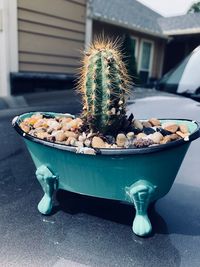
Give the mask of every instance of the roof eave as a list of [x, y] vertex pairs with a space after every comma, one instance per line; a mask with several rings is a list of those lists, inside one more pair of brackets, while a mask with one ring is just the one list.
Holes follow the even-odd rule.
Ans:
[[117, 26], [123, 27], [127, 29], [134, 30], [138, 32], [150, 35], [156, 37], [168, 40], [168, 36], [164, 34], [157, 32], [153, 32], [147, 29], [141, 28], [136, 25], [131, 25], [125, 22], [119, 22], [113, 18], [114, 19], [110, 19], [104, 16], [92, 14], [91, 19], [103, 22]]
[[174, 35], [186, 35], [195, 34], [199, 34], [200, 32], [200, 26], [199, 28], [187, 29], [179, 29], [173, 30], [163, 31], [163, 33], [169, 36]]

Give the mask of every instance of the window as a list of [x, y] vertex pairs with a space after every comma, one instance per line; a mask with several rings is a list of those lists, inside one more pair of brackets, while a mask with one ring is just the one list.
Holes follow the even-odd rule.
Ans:
[[138, 53], [138, 38], [134, 37], [131, 36], [131, 45], [134, 52], [134, 55], [137, 61]]
[[151, 75], [152, 66], [153, 52], [153, 42], [145, 40], [142, 40], [140, 50], [139, 70], [140, 79], [142, 83], [147, 83], [150, 75]]

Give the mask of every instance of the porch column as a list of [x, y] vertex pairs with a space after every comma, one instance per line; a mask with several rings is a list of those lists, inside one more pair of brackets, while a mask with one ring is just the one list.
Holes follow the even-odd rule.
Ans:
[[92, 15], [91, 17], [92, 9], [92, 0], [87, 0], [86, 18], [86, 22], [85, 35], [85, 48], [86, 50], [92, 41], [93, 31], [92, 27], [93, 25]]
[[10, 87], [10, 72], [18, 71], [18, 42], [17, 19], [17, 0], [0, 0], [0, 96], [9, 96], [11, 92]]

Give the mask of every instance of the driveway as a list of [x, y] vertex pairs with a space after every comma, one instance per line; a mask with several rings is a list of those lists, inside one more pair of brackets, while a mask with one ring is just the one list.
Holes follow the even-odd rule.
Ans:
[[[153, 227], [153, 233], [151, 237], [141, 238], [132, 234], [131, 226], [134, 215], [133, 207], [119, 202], [82, 196], [68, 192], [58, 191], [55, 197], [56, 205], [51, 216], [42, 216], [37, 210], [37, 204], [42, 196], [42, 190], [35, 177], [35, 168], [22, 140], [11, 127], [11, 119], [16, 115], [31, 110], [41, 110], [61, 111], [77, 113], [81, 108], [72, 101], [67, 105], [46, 105], [21, 107], [0, 111], [0, 138], [1, 142], [0, 157], [0, 258], [0, 266], [41, 266], [45, 267], [78, 266], [134, 266], [138, 267], [147, 266], [174, 267], [172, 266], [198, 267], [200, 260], [200, 192], [199, 169], [200, 162], [199, 158], [200, 144], [200, 138], [192, 144], [177, 176], [176, 181], [167, 196], [157, 202], [154, 209], [149, 212]], [[165, 117], [191, 118], [199, 121], [200, 113], [200, 107], [198, 103], [189, 99], [170, 96], [157, 96], [153, 95], [145, 97], [145, 93], [142, 98], [130, 99], [128, 110], [138, 118]]]

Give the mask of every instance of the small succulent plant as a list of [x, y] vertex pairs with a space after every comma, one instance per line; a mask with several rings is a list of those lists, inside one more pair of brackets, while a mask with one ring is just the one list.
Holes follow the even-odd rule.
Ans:
[[116, 43], [116, 42], [96, 40], [89, 48], [84, 56], [81, 77], [79, 81], [78, 88], [82, 95], [83, 107], [82, 117], [86, 124], [88, 124], [89, 128], [97, 132], [104, 134], [111, 132], [116, 132], [119, 130], [126, 119], [126, 97], [129, 92], [130, 83], [131, 79], [128, 75], [125, 65], [122, 60], [122, 56]]

